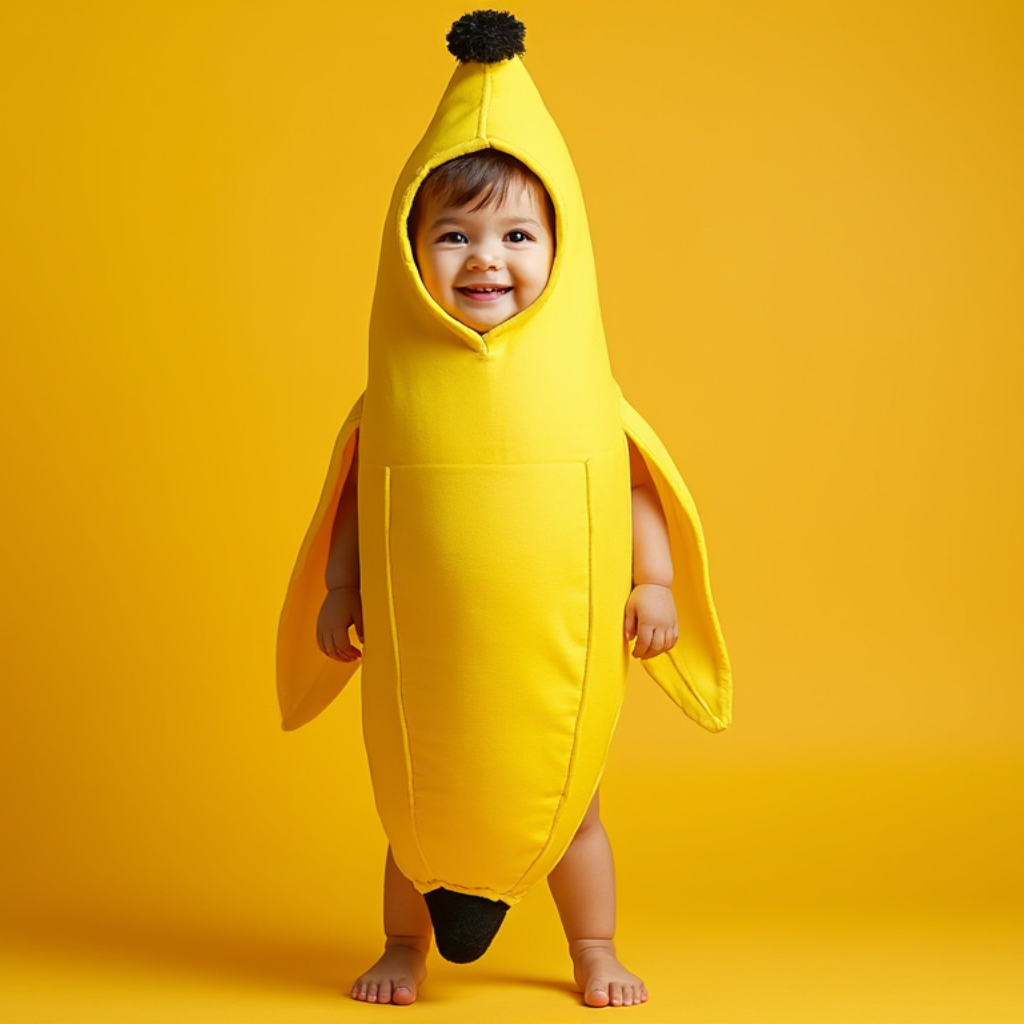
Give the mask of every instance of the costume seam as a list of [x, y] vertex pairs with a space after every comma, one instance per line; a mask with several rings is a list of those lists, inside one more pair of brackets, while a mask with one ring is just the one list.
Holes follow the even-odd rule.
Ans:
[[394, 596], [391, 551], [391, 528], [392, 524], [391, 507], [391, 466], [385, 466], [384, 494], [385, 498], [386, 576], [388, 583], [388, 603], [396, 677], [396, 697], [402, 734], [403, 749], [406, 765], [407, 795], [413, 835], [417, 852], [427, 874], [433, 874], [426, 861], [420, 841], [415, 802], [416, 773], [412, 754], [402, 680], [402, 672], [399, 648], [400, 647]]
[[594, 526], [593, 519], [591, 459], [583, 461], [585, 481], [587, 524], [587, 560], [588, 574], [587, 581], [588, 613], [586, 643], [580, 699], [578, 707], [571, 751], [565, 779], [547, 838], [543, 846], [511, 889], [516, 890], [529, 875], [539, 860], [544, 857], [552, 842], [552, 836], [560, 823], [567, 800], [569, 787], [574, 775], [580, 742], [581, 724], [585, 718], [590, 679], [594, 608], [593, 585], [593, 546]]

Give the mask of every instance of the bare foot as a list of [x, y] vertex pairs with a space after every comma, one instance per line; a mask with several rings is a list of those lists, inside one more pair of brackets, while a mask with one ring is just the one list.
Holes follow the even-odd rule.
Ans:
[[402, 1005], [410, 1004], [416, 1000], [418, 987], [426, 977], [426, 953], [415, 946], [396, 943], [387, 945], [381, 958], [365, 973], [354, 982], [351, 992], [352, 999], [373, 1003], [392, 1003]]
[[619, 961], [615, 953], [614, 943], [608, 940], [577, 940], [570, 944], [576, 982], [583, 994], [585, 1004], [594, 1007], [638, 1005], [648, 1000], [648, 992], [641, 979], [627, 970]]

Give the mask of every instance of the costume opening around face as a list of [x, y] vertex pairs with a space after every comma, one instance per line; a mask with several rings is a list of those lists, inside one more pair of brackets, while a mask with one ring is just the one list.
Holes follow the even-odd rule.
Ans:
[[[399, 868], [423, 895], [443, 890], [513, 906], [558, 863], [576, 833], [600, 780], [624, 695], [630, 648], [622, 629], [632, 583], [631, 486], [627, 438], [632, 439], [650, 470], [667, 519], [680, 635], [675, 647], [641, 664], [688, 716], [710, 731], [724, 730], [731, 721], [731, 670], [712, 599], [702, 529], [691, 496], [665, 447], [613, 380], [602, 324], [590, 235], [581, 191], [568, 149], [517, 53], [495, 61], [467, 60], [457, 67], [425, 134], [400, 174], [385, 223], [370, 327], [368, 383], [339, 431], [323, 490], [289, 582], [278, 626], [277, 681], [283, 729], [296, 729], [321, 713], [362, 665], [364, 737], [378, 811]], [[546, 185], [556, 211], [556, 255], [546, 290], [531, 306], [482, 336], [453, 319], [426, 293], [415, 264], [406, 226], [413, 199], [426, 174], [448, 160], [491, 146], [526, 163]], [[315, 640], [334, 516], [358, 437], [359, 547], [365, 644], [361, 661], [343, 663], [323, 656]]]

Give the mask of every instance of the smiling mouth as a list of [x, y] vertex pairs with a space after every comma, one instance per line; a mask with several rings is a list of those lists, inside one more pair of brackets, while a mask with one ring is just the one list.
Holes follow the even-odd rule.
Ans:
[[512, 286], [464, 286], [456, 289], [457, 291], [471, 299], [482, 302], [494, 301], [512, 291]]

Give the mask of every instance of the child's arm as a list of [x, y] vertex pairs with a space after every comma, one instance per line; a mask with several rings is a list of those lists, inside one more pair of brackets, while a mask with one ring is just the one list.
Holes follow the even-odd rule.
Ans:
[[353, 459], [339, 501], [333, 525], [329, 555], [325, 575], [325, 584], [328, 590], [318, 618], [317, 631], [318, 645], [323, 653], [338, 660], [350, 661], [361, 656], [361, 652], [350, 642], [349, 627], [354, 625], [361, 643], [363, 638], [358, 539], [358, 435], [357, 431]]
[[332, 531], [330, 550], [325, 576], [325, 583], [328, 590], [344, 587], [360, 588], [358, 537], [358, 432], [356, 432], [353, 459], [339, 500]]
[[643, 658], [650, 657], [672, 648], [678, 638], [678, 624], [676, 611], [670, 588], [673, 576], [668, 530], [662, 506], [653, 480], [643, 458], [631, 440], [627, 439], [629, 444], [632, 496], [633, 544], [633, 588], [626, 606], [625, 633], [627, 639], [638, 638], [633, 651], [633, 657]]

